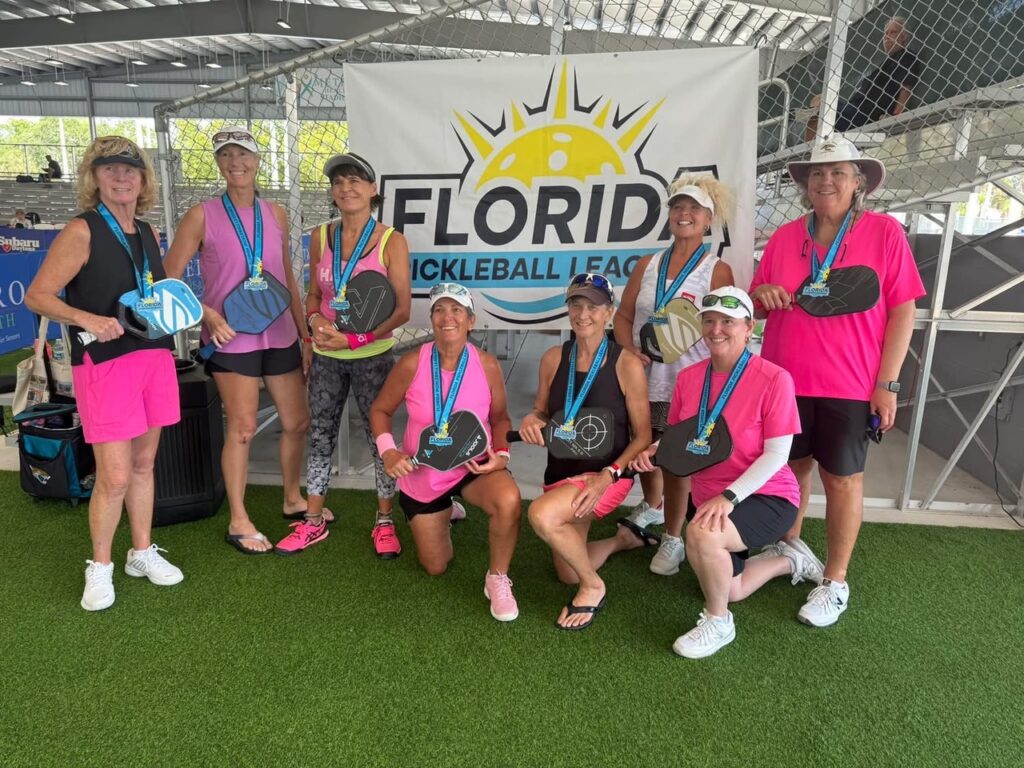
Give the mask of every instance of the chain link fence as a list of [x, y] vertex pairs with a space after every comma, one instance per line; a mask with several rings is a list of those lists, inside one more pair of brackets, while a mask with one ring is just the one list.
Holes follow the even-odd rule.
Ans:
[[[329, 191], [321, 172], [324, 159], [348, 148], [345, 64], [354, 63], [640, 51], [703, 46], [749, 45], [759, 49], [758, 142], [755, 253], [779, 225], [803, 213], [802, 194], [785, 173], [786, 162], [806, 157], [816, 140], [841, 129], [866, 153], [886, 162], [886, 186], [867, 200], [877, 210], [903, 211], [910, 234], [938, 254], [940, 243], [926, 243], [925, 231], [956, 213], [963, 220], [995, 206], [1009, 223], [992, 233], [999, 236], [1020, 227], [1024, 188], [1017, 175], [1024, 170], [1024, 15], [1019, 0], [883, 0], [770, 0], [750, 3], [713, 0], [634, 0], [621, 2], [466, 0], [441, 5], [403, 3], [396, 23], [157, 109], [164, 179], [164, 204], [170, 230], [187, 208], [221, 189], [209, 143], [212, 133], [227, 124], [249, 125], [265, 148], [259, 181], [263, 195], [281, 203], [290, 214], [294, 253], [301, 254], [300, 237], [331, 217]], [[1005, 335], [977, 356], [974, 382], [965, 382], [960, 372], [925, 369], [926, 386], [916, 398], [990, 381], [1007, 344]], [[1024, 468], [997, 466], [990, 449], [976, 440], [963, 452], [981, 462], [971, 470], [991, 485], [988, 464], [1019, 499]], [[965, 237], [952, 233], [958, 249], [972, 248], [984, 258], [986, 279], [995, 285], [1020, 271], [1020, 259], [962, 242]], [[989, 294], [985, 308], [1015, 312], [1020, 305], [1020, 288]], [[956, 430], [970, 421], [951, 398], [939, 396], [929, 408], [957, 412]], [[920, 255], [921, 271], [930, 290], [940, 258]], [[938, 339], [938, 361], [945, 343], [960, 354], [966, 335], [952, 333]], [[921, 325], [938, 327], [942, 306], [928, 309]], [[408, 330], [404, 342], [423, 335], [423, 330]], [[1003, 333], [1020, 333], [1019, 326], [1008, 323]], [[965, 300], [985, 286], [952, 299]], [[913, 355], [905, 372], [913, 379]], [[919, 331], [914, 352], [925, 343]]]

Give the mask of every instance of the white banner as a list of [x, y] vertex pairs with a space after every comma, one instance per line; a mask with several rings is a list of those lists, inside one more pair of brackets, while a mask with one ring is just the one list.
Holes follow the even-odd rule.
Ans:
[[379, 174], [379, 191], [385, 198], [380, 218], [405, 232], [412, 256], [413, 324], [428, 327], [425, 297], [431, 285], [443, 281], [461, 282], [473, 290], [480, 328], [563, 327], [564, 288], [577, 272], [604, 272], [620, 293], [637, 258], [668, 246], [665, 186], [682, 172], [714, 173], [734, 190], [737, 210], [726, 228], [715, 227], [711, 237], [717, 250], [732, 267], [738, 285], [746, 287], [752, 276], [756, 143], [757, 52], [752, 48], [722, 47], [712, 49], [500, 59], [346, 65], [344, 70], [351, 148], [371, 161]]

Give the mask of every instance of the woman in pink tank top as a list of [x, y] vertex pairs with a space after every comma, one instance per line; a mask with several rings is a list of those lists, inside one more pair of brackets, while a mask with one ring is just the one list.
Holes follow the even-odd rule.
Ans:
[[[164, 263], [169, 277], [179, 277], [198, 250], [203, 281], [203, 344], [213, 344], [206, 371], [214, 377], [228, 418], [222, 464], [231, 517], [225, 541], [244, 554], [264, 554], [272, 551], [272, 544], [253, 524], [245, 507], [250, 442], [256, 431], [260, 378], [275, 404], [281, 427], [279, 446], [284, 493], [283, 512], [287, 516], [304, 513], [307, 505], [301, 493], [300, 474], [305, 436], [310, 421], [304, 381], [310, 354], [301, 350], [300, 338], [307, 342], [302, 304], [290, 263], [287, 214], [279, 205], [260, 199], [256, 189], [256, 176], [260, 165], [259, 148], [250, 130], [234, 125], [213, 134], [215, 160], [227, 186], [225, 194], [192, 207], [184, 216]], [[226, 321], [225, 300], [252, 299], [251, 306], [267, 313], [268, 322], [275, 312], [268, 298], [277, 293], [280, 313], [259, 333], [242, 333]]]
[[[432, 577], [444, 573], [454, 554], [449, 529], [456, 494], [484, 511], [489, 517], [490, 566], [483, 584], [493, 618], [500, 621], [513, 621], [519, 614], [508, 573], [520, 529], [521, 505], [519, 490], [507, 468], [509, 458], [506, 435], [511, 426], [503, 377], [496, 358], [469, 343], [469, 334], [475, 324], [474, 304], [468, 288], [454, 283], [440, 283], [431, 290], [430, 316], [435, 341], [404, 355], [394, 367], [370, 412], [371, 427], [387, 473], [398, 480], [399, 500], [410, 527], [420, 563]], [[425, 453], [460, 447], [470, 439], [453, 426], [463, 411], [471, 412], [484, 424], [487, 440], [480, 438], [481, 450], [472, 449], [478, 459], [441, 472], [412, 459], [427, 458]], [[393, 415], [404, 400], [409, 417], [400, 450], [391, 432]]]

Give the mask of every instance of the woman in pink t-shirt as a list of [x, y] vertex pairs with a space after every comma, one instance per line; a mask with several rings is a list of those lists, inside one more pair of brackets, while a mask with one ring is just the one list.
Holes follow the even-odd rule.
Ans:
[[789, 461], [802, 489], [800, 516], [785, 538], [788, 545], [810, 552], [799, 536], [811, 488], [811, 478], [816, 462], [826, 497], [827, 559], [823, 584], [811, 591], [797, 618], [816, 628], [834, 624], [849, 605], [847, 572], [863, 517], [863, 475], [870, 433], [877, 440], [894, 425], [900, 373], [912, 335], [916, 300], [926, 294], [914, 258], [901, 225], [889, 215], [864, 210], [864, 197], [882, 184], [886, 172], [881, 162], [864, 156], [845, 138], [836, 134], [814, 149], [809, 160], [789, 164], [791, 178], [804, 190], [811, 213], [779, 228], [768, 242], [750, 290], [760, 316], [767, 316], [762, 355], [791, 373], [795, 386], [802, 429], [794, 441]]
[[[259, 197], [255, 184], [260, 164], [259, 148], [252, 133], [243, 126], [228, 126], [212, 136], [214, 157], [227, 187], [224, 193], [194, 206], [184, 215], [164, 263], [169, 277], [180, 277], [198, 250], [203, 284], [203, 343], [216, 347], [205, 366], [217, 385], [228, 421], [221, 460], [230, 513], [226, 542], [245, 555], [271, 553], [273, 545], [253, 524], [245, 505], [250, 445], [256, 429], [261, 379], [276, 408], [280, 423], [279, 450], [284, 495], [282, 511], [285, 517], [304, 512], [307, 505], [301, 493], [300, 475], [305, 437], [309, 422], [305, 377], [310, 358], [309, 344], [299, 344], [300, 337], [307, 342], [303, 307], [291, 266], [287, 216], [282, 207]], [[275, 282], [287, 289], [288, 307], [260, 333], [240, 333], [226, 321], [225, 300], [237, 290], [263, 298]]]
[[[668, 417], [669, 427], [688, 420], [686, 448], [687, 466], [693, 467], [685, 547], [706, 599], [696, 627], [677, 639], [672, 650], [686, 658], [704, 658], [735, 639], [735, 627], [728, 603], [744, 599], [771, 579], [790, 574], [794, 584], [805, 579], [820, 581], [822, 565], [815, 557], [784, 545], [777, 556], [747, 562], [748, 550], [777, 541], [796, 519], [801, 490], [787, 462], [792, 441], [800, 426], [791, 376], [782, 369], [746, 349], [753, 329], [753, 303], [744, 291], [727, 285], [705, 294], [701, 302], [702, 333], [711, 358], [684, 369], [677, 378]], [[650, 471], [658, 444], [653, 444], [631, 466], [640, 471]], [[731, 438], [731, 450], [726, 448], [725, 433]]]
[[[455, 496], [460, 496], [489, 515], [489, 568], [485, 576], [484, 593], [489, 600], [492, 618], [505, 622], [518, 618], [518, 609], [508, 572], [518, 539], [521, 515], [521, 497], [517, 486], [508, 469], [507, 432], [511, 427], [502, 372], [495, 356], [477, 349], [468, 339], [476, 319], [473, 299], [468, 289], [455, 283], [439, 283], [430, 290], [430, 316], [434, 341], [405, 354], [391, 371], [370, 410], [370, 423], [386, 473], [397, 480], [399, 501], [410, 527], [419, 562], [430, 576], [443, 575], [454, 555], [449, 531]], [[430, 430], [430, 443], [439, 451], [457, 435], [448, 435], [449, 418], [464, 410], [475, 414], [488, 434], [476, 459], [445, 472], [412, 462], [426, 430]], [[392, 433], [392, 417], [404, 401], [408, 418], [400, 449]]]

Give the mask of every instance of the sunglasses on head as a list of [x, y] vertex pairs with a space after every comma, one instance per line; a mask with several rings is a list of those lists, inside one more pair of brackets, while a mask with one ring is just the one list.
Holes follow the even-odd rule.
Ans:
[[460, 284], [447, 282], [445, 283], [439, 283], [432, 287], [430, 291], [430, 298], [434, 298], [440, 295], [463, 296], [469, 296], [470, 292], [466, 287]]
[[593, 286], [606, 293], [610, 299], [614, 299], [614, 290], [611, 284], [605, 276], [599, 273], [579, 273], [571, 278], [568, 288], [589, 286]]
[[249, 132], [219, 132], [213, 135], [213, 143], [219, 143], [225, 141], [245, 141], [255, 143], [254, 137]]
[[709, 308], [719, 304], [728, 309], [747, 308], [740, 298], [733, 296], [719, 296], [712, 294], [706, 294], [701, 301], [702, 307]]

